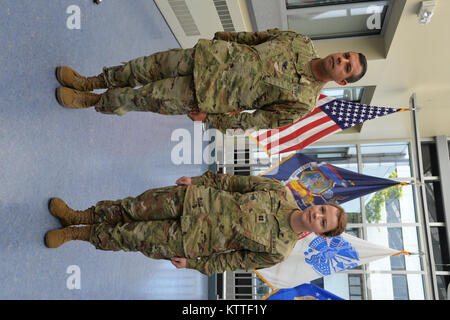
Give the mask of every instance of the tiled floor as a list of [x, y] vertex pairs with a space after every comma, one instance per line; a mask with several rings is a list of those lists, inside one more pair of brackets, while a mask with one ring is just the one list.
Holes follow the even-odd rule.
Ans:
[[[57, 249], [46, 249], [43, 240], [45, 232], [58, 227], [58, 222], [47, 210], [48, 199], [55, 196], [62, 197], [75, 209], [84, 209], [100, 200], [121, 198], [139, 194], [148, 188], [171, 185], [182, 175], [195, 176], [207, 169], [206, 165], [175, 165], [171, 160], [171, 151], [178, 142], [171, 140], [172, 132], [178, 128], [186, 128], [193, 134], [193, 123], [185, 116], [164, 116], [148, 113], [129, 113], [122, 117], [99, 114], [92, 110], [73, 110], [60, 107], [55, 99], [54, 91], [58, 84], [54, 74], [57, 65], [70, 65], [82, 74], [93, 75], [100, 73], [103, 66], [116, 65], [133, 58], [180, 46], [152, 0], [107, 0], [98, 6], [87, 0], [5, 0], [1, 3], [0, 17], [0, 299], [207, 299], [207, 277], [193, 270], [177, 270], [169, 262], [148, 259], [140, 253], [110, 252], [97, 250], [87, 242], [73, 241]], [[79, 267], [81, 289], [68, 289], [67, 281], [72, 277], [66, 271], [71, 264]], [[80, 29], [68, 29], [67, 24], [74, 12], [67, 10], [72, 4], [80, 8]]]

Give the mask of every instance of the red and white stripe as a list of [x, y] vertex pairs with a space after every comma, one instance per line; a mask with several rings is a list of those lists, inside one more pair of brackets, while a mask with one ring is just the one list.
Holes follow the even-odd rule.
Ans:
[[302, 149], [311, 144], [329, 135], [342, 130], [327, 114], [322, 111], [321, 106], [334, 100], [336, 98], [321, 95], [318, 100], [315, 108], [310, 114], [305, 117], [300, 119], [292, 124], [280, 128], [268, 130], [259, 130], [248, 133], [251, 138], [255, 139], [260, 147], [264, 149], [270, 154], [277, 154]]

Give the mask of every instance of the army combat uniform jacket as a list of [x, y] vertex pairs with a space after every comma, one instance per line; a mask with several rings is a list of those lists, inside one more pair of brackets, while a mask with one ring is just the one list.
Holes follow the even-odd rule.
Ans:
[[[212, 40], [200, 39], [194, 48], [186, 49], [174, 49], [134, 59], [122, 66], [104, 67], [103, 75], [109, 89], [102, 94], [96, 108], [98, 112], [122, 115], [129, 111], [148, 111], [172, 115], [187, 114], [193, 111], [207, 112], [206, 122], [223, 132], [227, 129], [264, 129], [277, 128], [290, 124], [306, 115], [312, 111], [324, 83], [315, 79], [311, 70], [311, 60], [317, 58], [312, 42], [308, 37], [293, 32], [275, 29], [262, 32], [217, 32]], [[236, 111], [254, 110], [254, 112], [236, 112]]]
[[[325, 83], [315, 79], [310, 68], [311, 60], [317, 58], [312, 42], [308, 37], [291, 31], [281, 31], [276, 28], [265, 32], [217, 32], [213, 40], [200, 39], [195, 48], [194, 78], [197, 101], [199, 110], [208, 113], [206, 121], [216, 128], [224, 132], [226, 128], [259, 129], [276, 128], [290, 124], [311, 112]], [[254, 113], [227, 113], [234, 111], [256, 109]]]
[[209, 171], [200, 177], [193, 178], [193, 185], [187, 188], [181, 220], [181, 224], [185, 254], [188, 259], [188, 267], [196, 269], [208, 275], [229, 270], [243, 269], [250, 270], [272, 266], [284, 260], [289, 255], [299, 236], [291, 229], [289, 220], [292, 212], [299, 209], [291, 193], [286, 187], [271, 179], [253, 176], [236, 176], [216, 174]]
[[131, 197], [115, 201], [100, 201], [95, 207], [95, 223], [89, 241], [99, 249], [112, 250], [139, 251], [149, 257], [157, 259], [169, 259], [173, 257], [187, 257], [187, 268], [195, 269], [207, 275], [240, 269], [252, 270], [272, 266], [284, 260], [291, 252], [299, 236], [290, 228], [290, 214], [299, 209], [290, 191], [284, 186], [277, 182], [267, 178], [252, 176], [239, 176], [216, 174], [208, 171], [201, 176], [192, 178], [192, 186], [174, 186], [148, 190], [135, 198]]

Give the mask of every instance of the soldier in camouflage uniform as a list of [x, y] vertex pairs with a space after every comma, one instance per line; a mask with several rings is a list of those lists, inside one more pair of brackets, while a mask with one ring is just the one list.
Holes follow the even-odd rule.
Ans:
[[[345, 213], [341, 208], [328, 205], [311, 207], [303, 212], [299, 209], [290, 190], [278, 182], [267, 178], [252, 176], [233, 176], [213, 173], [209, 170], [201, 176], [192, 178], [182, 177], [177, 182], [178, 186], [153, 189], [147, 191], [137, 197], [114, 201], [100, 201], [93, 207], [83, 212], [74, 212], [62, 200], [55, 198], [50, 201], [50, 212], [59, 218], [66, 228], [50, 231], [46, 234], [46, 244], [53, 249], [70, 240], [82, 240], [89, 241], [98, 249], [111, 250], [139, 251], [149, 257], [157, 259], [170, 259], [176, 267], [196, 269], [207, 275], [223, 272], [227, 270], [265, 268], [279, 263], [289, 255], [296, 241], [302, 232], [316, 232], [326, 236], [334, 236], [344, 231], [346, 223]], [[69, 227], [75, 224], [91, 224], [86, 227]]]
[[[353, 53], [338, 53], [319, 59], [309, 38], [291, 31], [282, 31], [274, 29], [263, 32], [217, 32], [213, 40], [200, 39], [193, 49], [175, 49], [132, 60], [122, 66], [106, 67], [98, 77], [84, 78], [69, 67], [57, 67], [57, 78], [65, 87], [56, 89], [59, 103], [66, 107], [82, 108], [95, 105], [96, 110], [103, 113], [122, 115], [130, 111], [150, 111], [168, 115], [187, 114], [192, 120], [206, 122], [225, 133], [226, 128], [256, 129], [275, 128], [290, 124], [312, 111], [321, 90], [327, 81], [334, 81], [342, 85], [358, 80], [366, 72], [366, 60], [362, 54]], [[81, 92], [106, 87], [110, 89], [100, 96], [93, 93]], [[244, 110], [257, 110], [253, 113], [235, 113]]]

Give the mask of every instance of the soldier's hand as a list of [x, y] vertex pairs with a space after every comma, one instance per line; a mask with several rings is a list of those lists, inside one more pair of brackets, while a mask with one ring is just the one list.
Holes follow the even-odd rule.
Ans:
[[178, 257], [175, 257], [171, 258], [171, 263], [178, 269], [182, 268], [186, 268], [187, 263], [187, 259], [186, 258]]
[[190, 112], [189, 114], [188, 112], [188, 117], [193, 121], [198, 121], [205, 122], [207, 114], [208, 113], [202, 112]]
[[192, 183], [192, 181], [191, 177], [188, 177], [184, 176], [180, 178], [175, 182], [178, 185], [191, 185]]

